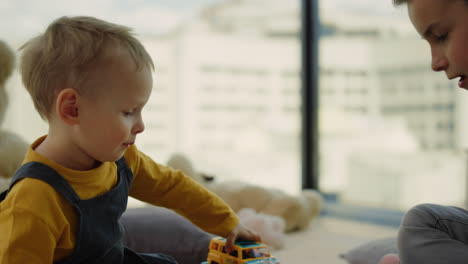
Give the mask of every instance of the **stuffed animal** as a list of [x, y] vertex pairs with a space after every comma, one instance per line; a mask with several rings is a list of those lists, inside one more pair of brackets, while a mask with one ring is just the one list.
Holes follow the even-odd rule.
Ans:
[[239, 217], [241, 223], [247, 227], [257, 232], [261, 238], [262, 242], [270, 246], [275, 249], [280, 249], [284, 247], [285, 233], [284, 235], [285, 224], [284, 220], [278, 216], [274, 216], [261, 213], [257, 213], [254, 209], [250, 208], [243, 208], [237, 213]]
[[14, 55], [12, 51], [7, 44], [0, 40], [0, 124], [3, 122], [7, 107], [8, 103], [8, 100], [5, 86], [6, 82], [11, 75], [13, 71], [15, 59]]
[[269, 188], [237, 181], [223, 182], [219, 182], [213, 181], [214, 177], [201, 173], [195, 170], [190, 160], [183, 154], [173, 154], [167, 162], [168, 166], [180, 170], [200, 183], [223, 199], [237, 213], [243, 208], [252, 208], [257, 212], [262, 214], [282, 217], [285, 223], [284, 232], [299, 231], [305, 229], [313, 219], [319, 215], [322, 204], [322, 200], [321, 196], [317, 191], [311, 190], [303, 190], [300, 195], [294, 196], [277, 189]]
[[[0, 192], [8, 188], [9, 182], [15, 171], [20, 166], [29, 145], [19, 136], [15, 133], [4, 130], [0, 128]], [[8, 99], [5, 85], [7, 80], [11, 75], [13, 71], [15, 58], [14, 54], [7, 44], [0, 40], [0, 126], [4, 119], [8, 103]]]

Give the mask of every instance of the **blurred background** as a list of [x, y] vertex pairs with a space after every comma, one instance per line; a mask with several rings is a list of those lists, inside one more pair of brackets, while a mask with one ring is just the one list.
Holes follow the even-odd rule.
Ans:
[[[153, 93], [144, 111], [146, 130], [137, 140], [137, 146], [159, 162], [164, 164], [174, 152], [187, 153], [197, 169], [216, 176], [218, 180], [240, 180], [280, 189], [292, 194], [298, 193], [302, 185], [301, 156], [301, 0], [118, 0], [44, 1], [0, 0], [1, 38], [17, 50], [27, 40], [43, 31], [50, 22], [63, 15], [88, 15], [132, 27], [153, 58], [156, 66]], [[467, 95], [441, 73], [432, 73], [428, 46], [414, 31], [407, 17], [405, 7], [394, 8], [390, 0], [320, 0], [319, 5], [319, 120], [317, 124], [319, 132], [319, 188], [321, 192], [333, 195], [343, 204], [404, 210], [419, 202], [433, 202], [463, 206], [466, 198], [466, 160], [464, 150], [468, 144], [462, 136], [467, 133], [466, 110]], [[28, 94], [22, 86], [19, 76], [16, 72], [7, 85], [11, 101], [4, 127], [16, 131], [29, 142], [46, 133], [46, 126], [34, 109]]]

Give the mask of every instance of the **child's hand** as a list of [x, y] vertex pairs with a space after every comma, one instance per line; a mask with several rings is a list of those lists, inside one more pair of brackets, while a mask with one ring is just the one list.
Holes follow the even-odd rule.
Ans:
[[254, 231], [250, 229], [239, 223], [228, 235], [226, 239], [226, 252], [230, 252], [234, 250], [234, 244], [237, 239], [239, 239], [251, 241], [257, 241], [261, 242], [261, 239], [259, 235]]

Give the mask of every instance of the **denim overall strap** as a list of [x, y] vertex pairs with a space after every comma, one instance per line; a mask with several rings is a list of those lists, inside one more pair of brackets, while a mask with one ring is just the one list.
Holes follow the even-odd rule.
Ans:
[[63, 178], [63, 177], [54, 170], [48, 166], [44, 164], [37, 162], [28, 162], [19, 168], [16, 172], [12, 179], [8, 190], [4, 191], [0, 196], [0, 201], [4, 200], [8, 193], [15, 183], [24, 178], [33, 178], [41, 180], [49, 184], [58, 192], [68, 201], [73, 204], [79, 201], [79, 197], [68, 183]]
[[109, 191], [103, 194], [88, 200], [81, 200], [74, 190], [62, 176], [55, 170], [44, 164], [36, 162], [30, 162], [23, 165], [15, 174], [8, 190], [2, 193], [0, 197], [3, 200], [15, 183], [24, 178], [33, 178], [41, 180], [47, 183], [59, 193], [75, 208], [79, 222], [79, 226], [77, 232], [74, 252], [68, 257], [56, 263], [65, 264], [99, 264], [119, 264], [124, 262], [124, 249], [122, 239], [122, 228], [119, 222], [119, 218], [126, 209], [129, 189], [133, 176], [132, 172], [125, 162], [125, 158], [121, 158], [117, 163], [118, 179], [117, 184]]
[[80, 223], [76, 239], [76, 244], [74, 252], [71, 256], [57, 263], [61, 264], [80, 264], [84, 263], [97, 264], [117, 264], [124, 263], [124, 248], [122, 240], [122, 227], [119, 221], [122, 214], [126, 209], [129, 190], [133, 177], [131, 170], [126, 164], [125, 159], [122, 158], [116, 162], [118, 178], [117, 184], [109, 191], [96, 197], [86, 200], [81, 200], [74, 205], [78, 212]]

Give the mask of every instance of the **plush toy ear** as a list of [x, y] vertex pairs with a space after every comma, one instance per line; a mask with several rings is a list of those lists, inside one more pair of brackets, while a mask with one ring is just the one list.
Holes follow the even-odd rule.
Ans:
[[209, 182], [214, 181], [215, 177], [215, 176], [203, 173], [200, 173], [200, 175], [203, 179], [205, 182]]
[[61, 90], [57, 96], [56, 103], [56, 112], [60, 119], [69, 125], [73, 125], [77, 123], [77, 119], [79, 114], [78, 109], [78, 102], [79, 94], [75, 89], [71, 88], [68, 88]]

